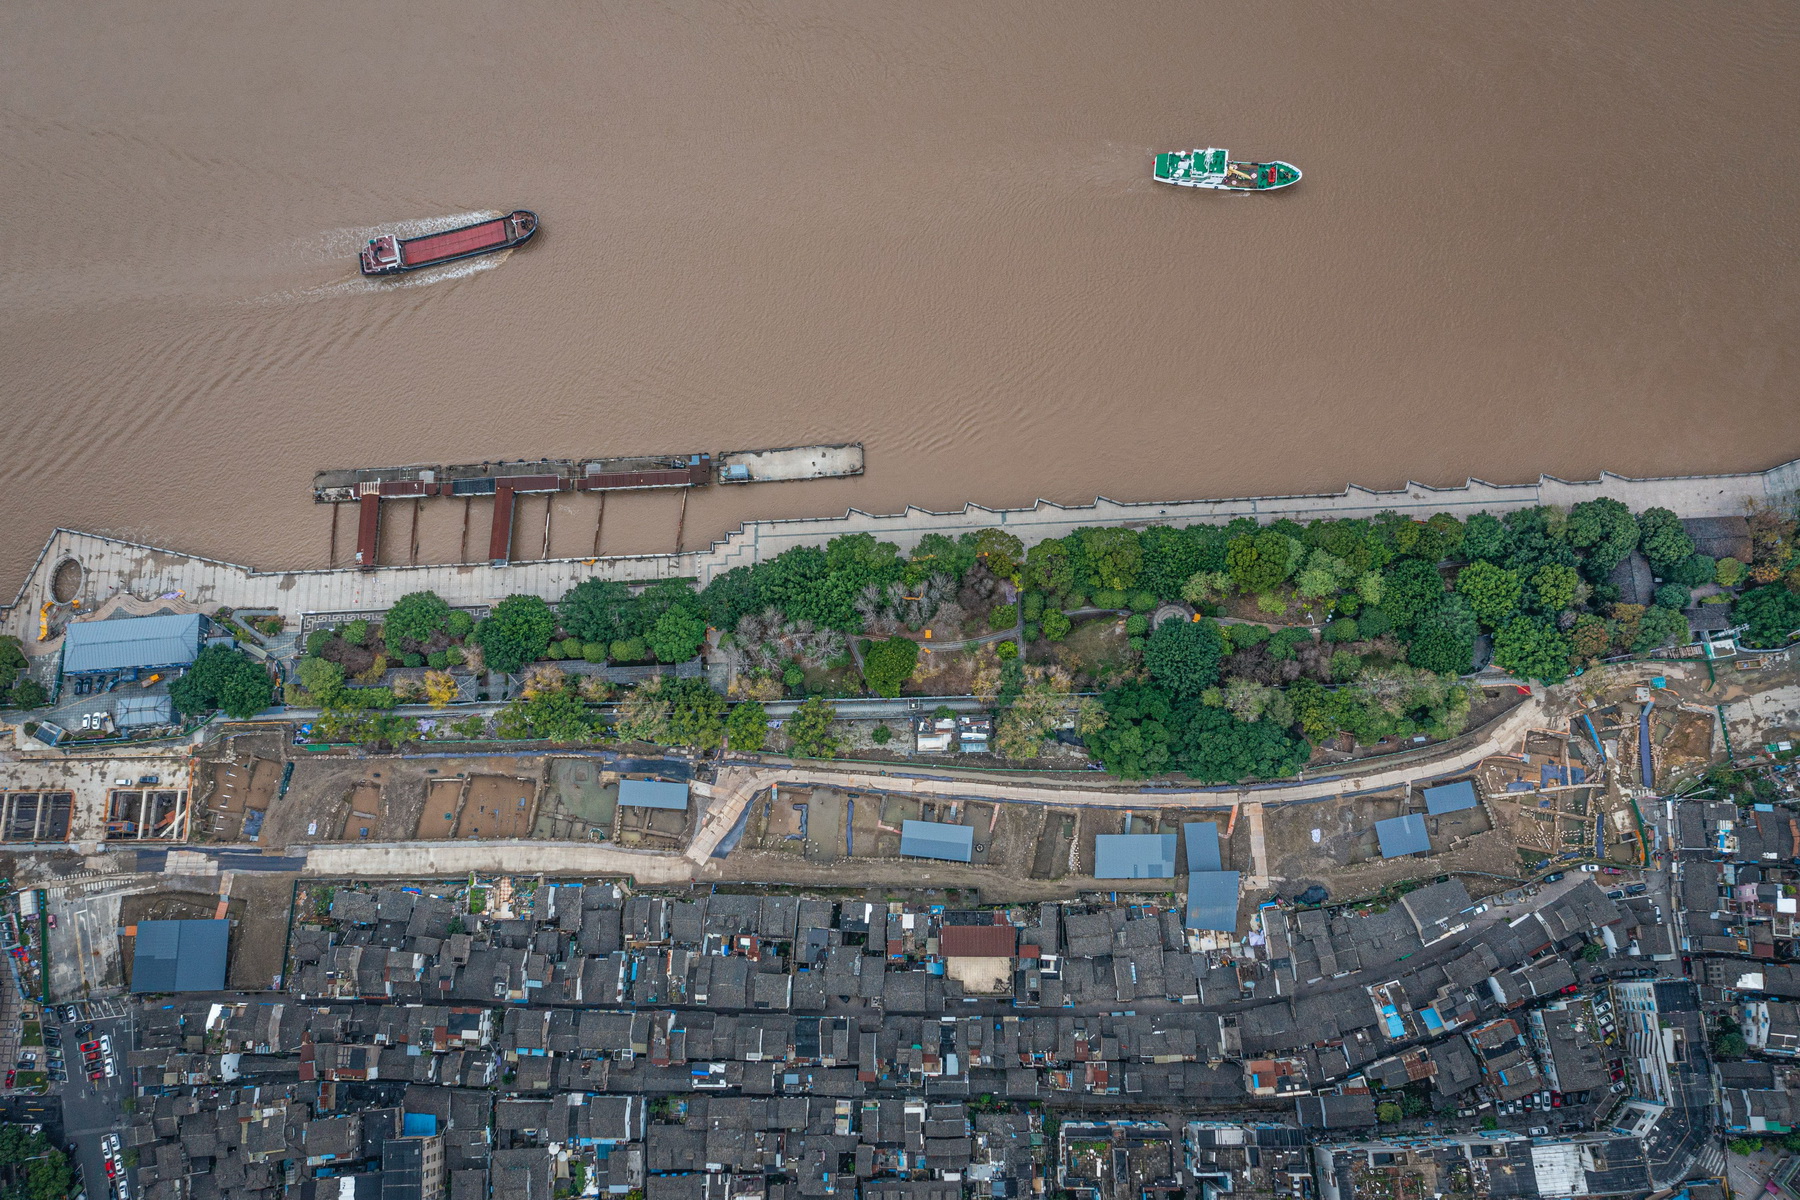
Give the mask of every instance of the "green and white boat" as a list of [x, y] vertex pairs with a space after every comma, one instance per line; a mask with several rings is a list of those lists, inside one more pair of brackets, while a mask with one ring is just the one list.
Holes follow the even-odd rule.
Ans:
[[1210, 148], [1202, 150], [1160, 153], [1156, 155], [1154, 177], [1158, 181], [1180, 186], [1239, 192], [1271, 191], [1290, 186], [1301, 179], [1302, 173], [1297, 167], [1282, 161], [1259, 162], [1231, 161], [1227, 149]]

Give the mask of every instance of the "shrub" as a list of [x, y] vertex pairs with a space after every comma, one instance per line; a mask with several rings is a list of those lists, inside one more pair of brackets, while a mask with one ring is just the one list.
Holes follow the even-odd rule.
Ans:
[[14, 683], [10, 695], [10, 705], [16, 709], [31, 710], [45, 707], [49, 701], [49, 695], [45, 688], [34, 679], [21, 678]]
[[1023, 638], [1026, 643], [1037, 641], [1041, 636], [1041, 625], [1035, 621], [1026, 621], [1023, 626]]
[[1358, 621], [1350, 618], [1340, 618], [1329, 623], [1323, 633], [1324, 641], [1332, 643], [1348, 642], [1357, 640], [1359, 635]]
[[1231, 625], [1221, 627], [1220, 633], [1228, 637], [1230, 650], [1248, 649], [1268, 641], [1272, 635], [1269, 628], [1260, 624], [1248, 623]]
[[316, 657], [321, 654], [333, 635], [332, 629], [317, 629], [308, 634], [305, 644], [305, 655]]
[[1134, 655], [1140, 655], [1144, 652], [1146, 645], [1146, 639], [1142, 637], [1134, 637], [1127, 637], [1126, 647], [1128, 652]]
[[1716, 560], [1714, 581], [1721, 586], [1734, 587], [1742, 582], [1746, 573], [1745, 564], [1732, 557], [1727, 557]]
[[1052, 609], [1045, 612], [1042, 619], [1042, 633], [1046, 639], [1053, 642], [1060, 641], [1068, 635], [1072, 627], [1070, 619], [1060, 610]]
[[1686, 607], [1690, 598], [1690, 589], [1673, 583], [1665, 583], [1654, 590], [1654, 603], [1658, 606], [1679, 611]]
[[467, 611], [453, 610], [449, 614], [446, 620], [445, 631], [451, 638], [459, 640], [468, 637], [474, 626], [474, 619]]
[[805, 680], [804, 669], [797, 664], [789, 664], [782, 673], [782, 683], [789, 688], [796, 688], [801, 686]]
[[563, 658], [572, 660], [579, 659], [583, 656], [584, 644], [580, 638], [569, 637], [562, 640]]
[[1129, 636], [1140, 637], [1149, 632], [1149, 618], [1141, 613], [1134, 613], [1126, 618], [1124, 625], [1125, 631]]
[[422, 656], [416, 653], [408, 653], [402, 656], [403, 665], [408, 668], [417, 668], [425, 665], [426, 659]]
[[1367, 608], [1357, 618], [1358, 637], [1363, 640], [1371, 640], [1389, 631], [1392, 627], [1392, 621], [1384, 610], [1377, 608]]
[[545, 651], [545, 656], [552, 660], [562, 660], [566, 658], [566, 644], [561, 641], [551, 641]]
[[1017, 658], [1019, 651], [1017, 644], [1011, 640], [1006, 640], [998, 643], [996, 647], [996, 655], [1003, 660]]
[[366, 644], [370, 630], [370, 622], [365, 619], [356, 619], [345, 625], [340, 632], [340, 636], [349, 644], [357, 646], [362, 646]]
[[598, 642], [583, 643], [581, 654], [582, 659], [587, 662], [597, 664], [605, 662], [608, 654], [608, 645]]
[[1127, 607], [1128, 596], [1124, 591], [1115, 589], [1101, 589], [1094, 592], [1092, 598], [1093, 606], [1105, 609], [1121, 609]]
[[640, 637], [613, 641], [609, 648], [609, 656], [612, 661], [618, 663], [636, 663], [641, 661], [647, 656], [647, 650], [644, 642]]
[[884, 723], [877, 726], [871, 733], [871, 740], [877, 745], [885, 745], [892, 739], [892, 729]]
[[440, 650], [432, 652], [426, 656], [426, 664], [431, 670], [441, 671], [447, 668], [449, 664], [448, 652]]
[[1012, 628], [1018, 623], [1018, 607], [1014, 604], [1001, 604], [994, 607], [990, 612], [988, 618], [988, 627], [993, 630], [1000, 630]]
[[1149, 613], [1154, 611], [1158, 603], [1156, 595], [1152, 592], [1145, 590], [1138, 590], [1129, 594], [1127, 598], [1127, 606], [1137, 613]]
[[460, 647], [452, 646], [443, 651], [447, 666], [456, 666], [464, 664], [467, 659], [467, 653]]
[[704, 620], [682, 607], [671, 607], [658, 618], [646, 637], [646, 644], [660, 662], [673, 663], [686, 661], [698, 653], [706, 638], [707, 627]]
[[1045, 598], [1043, 593], [1035, 591], [1025, 592], [1022, 601], [1022, 614], [1026, 620], [1038, 620], [1042, 616], [1045, 605]]

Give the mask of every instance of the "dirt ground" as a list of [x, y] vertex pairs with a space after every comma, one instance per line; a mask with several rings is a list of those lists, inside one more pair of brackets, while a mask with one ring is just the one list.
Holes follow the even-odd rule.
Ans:
[[227, 982], [231, 988], [258, 989], [270, 987], [276, 975], [281, 971], [291, 903], [296, 876], [288, 874], [238, 873], [233, 876], [231, 892], [232, 907], [230, 915], [238, 922], [234, 928]]
[[609, 839], [612, 834], [617, 804], [618, 784], [598, 764], [586, 759], [563, 758], [551, 760], [547, 779], [541, 795], [533, 836], [558, 840]]
[[463, 797], [466, 781], [459, 778], [437, 778], [429, 782], [426, 802], [422, 808], [416, 832], [418, 839], [446, 839], [453, 836]]
[[535, 802], [537, 790], [537, 780], [509, 775], [481, 775], [470, 777], [456, 829], [456, 837], [499, 838], [520, 838], [528, 835], [536, 816]]
[[618, 808], [613, 839], [620, 845], [655, 850], [678, 850], [686, 844], [690, 812], [625, 805]]

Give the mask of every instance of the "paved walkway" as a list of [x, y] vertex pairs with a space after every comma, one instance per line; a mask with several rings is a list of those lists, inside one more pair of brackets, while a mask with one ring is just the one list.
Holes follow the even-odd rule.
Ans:
[[1568, 482], [1545, 476], [1529, 484], [1495, 485], [1473, 479], [1461, 487], [1437, 488], [1415, 483], [1387, 492], [1353, 486], [1338, 494], [1123, 503], [1100, 497], [1091, 505], [1066, 506], [1040, 500], [1026, 509], [991, 509], [974, 505], [943, 513], [914, 508], [886, 515], [850, 511], [840, 517], [748, 521], [701, 552], [516, 562], [496, 568], [481, 563], [383, 567], [368, 573], [349, 568], [289, 571], [261, 570], [158, 547], [64, 529], [55, 530], [0, 619], [0, 631], [19, 636], [29, 649], [37, 645], [39, 606], [51, 599], [50, 582], [60, 562], [72, 559], [84, 569], [79, 597], [88, 612], [116, 596], [183, 601], [198, 607], [269, 608], [290, 616], [306, 612], [384, 609], [409, 592], [430, 588], [455, 605], [490, 602], [511, 593], [528, 593], [554, 599], [588, 577], [637, 581], [689, 576], [704, 584], [726, 569], [761, 562], [795, 546], [817, 546], [838, 535], [866, 532], [908, 550], [924, 535], [1004, 527], [1029, 544], [1086, 526], [1222, 523], [1243, 515], [1259, 518], [1369, 517], [1391, 510], [1407, 514], [1502, 512], [1542, 504], [1567, 505], [1602, 496], [1616, 497], [1635, 511], [1658, 505], [1689, 517], [1739, 515], [1746, 501], [1785, 498], [1800, 488], [1800, 459], [1761, 472], [1638, 480], [1606, 473], [1594, 481]]

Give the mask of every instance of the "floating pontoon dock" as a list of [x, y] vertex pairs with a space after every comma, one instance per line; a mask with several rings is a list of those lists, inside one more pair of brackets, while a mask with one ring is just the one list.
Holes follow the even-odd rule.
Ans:
[[356, 566], [365, 572], [376, 569], [382, 500], [493, 496], [494, 504], [489, 551], [489, 563], [499, 567], [510, 561], [516, 496], [531, 494], [696, 487], [719, 482], [778, 482], [857, 475], [863, 472], [863, 446], [854, 444], [733, 452], [719, 456], [716, 476], [714, 456], [705, 453], [596, 459], [510, 461], [446, 466], [424, 465], [320, 471], [314, 476], [314, 501], [321, 503], [356, 503], [359, 507]]

